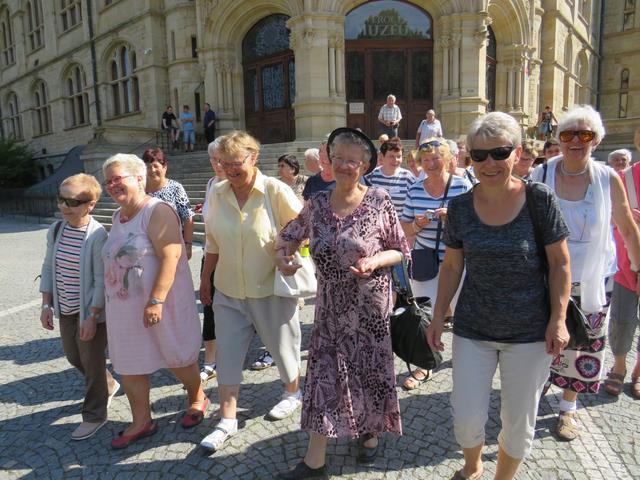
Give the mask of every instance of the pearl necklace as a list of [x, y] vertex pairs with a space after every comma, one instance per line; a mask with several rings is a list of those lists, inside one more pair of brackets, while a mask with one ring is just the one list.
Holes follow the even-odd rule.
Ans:
[[563, 175], [572, 177], [573, 176], [580, 176], [584, 174], [588, 171], [589, 167], [588, 162], [584, 169], [578, 172], [569, 172], [565, 169], [564, 164], [564, 159], [560, 164], [560, 168]]

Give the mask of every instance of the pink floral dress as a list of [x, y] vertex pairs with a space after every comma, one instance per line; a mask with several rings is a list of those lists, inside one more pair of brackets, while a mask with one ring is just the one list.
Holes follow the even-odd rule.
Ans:
[[105, 268], [105, 299], [109, 354], [115, 370], [120, 374], [129, 375], [150, 374], [161, 368], [174, 368], [187, 366], [197, 362], [201, 339], [199, 318], [195, 301], [193, 282], [184, 247], [178, 263], [173, 284], [165, 300], [160, 323], [146, 329], [143, 324], [143, 313], [158, 273], [160, 263], [147, 233], [147, 228], [154, 206], [164, 202], [152, 197], [133, 218], [125, 223], [120, 223], [120, 209], [113, 214], [113, 225], [102, 252]]
[[348, 270], [359, 258], [372, 256], [382, 251], [394, 249], [405, 255], [409, 255], [409, 248], [389, 196], [384, 190], [371, 186], [353, 213], [342, 219], [333, 213], [329, 202], [330, 192], [319, 193], [305, 207], [296, 219], [287, 224], [280, 234], [284, 240], [297, 241], [310, 238], [310, 251], [317, 268], [318, 286], [314, 325], [309, 351], [301, 423], [302, 428], [329, 437], [358, 437], [365, 433], [379, 434], [388, 431], [401, 435], [400, 413], [395, 385], [394, 358], [391, 345], [389, 313], [392, 305], [391, 292], [391, 268], [377, 269], [370, 278], [360, 279]]

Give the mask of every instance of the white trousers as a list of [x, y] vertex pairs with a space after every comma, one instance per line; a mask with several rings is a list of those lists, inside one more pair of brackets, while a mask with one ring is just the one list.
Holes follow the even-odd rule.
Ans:
[[546, 353], [545, 342], [525, 343], [515, 344], [473, 340], [454, 335], [453, 340], [453, 388], [451, 399], [456, 440], [463, 449], [476, 447], [485, 442], [485, 425], [487, 421], [492, 381], [498, 364], [500, 368], [501, 392], [501, 409], [500, 413], [502, 428], [498, 437], [499, 446], [511, 457], [517, 459], [523, 459], [530, 453], [532, 444], [539, 400], [544, 384], [548, 377], [552, 357]]

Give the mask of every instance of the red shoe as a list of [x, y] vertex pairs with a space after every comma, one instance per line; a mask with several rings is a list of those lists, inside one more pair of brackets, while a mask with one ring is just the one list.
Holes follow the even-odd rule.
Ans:
[[114, 438], [111, 442], [112, 449], [122, 449], [126, 448], [131, 444], [142, 438], [155, 434], [158, 430], [156, 421], [150, 420], [141, 430], [134, 434], [128, 435], [124, 435], [124, 431], [120, 432], [118, 437]]
[[209, 399], [205, 395], [205, 399], [200, 409], [189, 409], [195, 412], [190, 414], [186, 412], [181, 421], [181, 426], [186, 429], [194, 427], [198, 425], [203, 421], [205, 413], [209, 405]]

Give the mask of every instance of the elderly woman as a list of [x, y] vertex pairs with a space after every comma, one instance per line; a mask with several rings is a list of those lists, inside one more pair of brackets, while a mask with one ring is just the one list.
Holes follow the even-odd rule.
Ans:
[[608, 302], [605, 293], [605, 280], [616, 272], [615, 250], [611, 228], [612, 220], [625, 243], [631, 262], [631, 270], [637, 272], [640, 267], [640, 239], [638, 229], [633, 219], [620, 178], [612, 169], [603, 165], [591, 158], [591, 154], [603, 138], [605, 133], [600, 115], [591, 106], [575, 107], [560, 118], [558, 126], [561, 155], [536, 168], [532, 175], [532, 180], [545, 182], [557, 195], [560, 207], [569, 227], [568, 247], [571, 259], [571, 294], [587, 317], [590, 342], [589, 348], [578, 350], [568, 349], [554, 359], [551, 369], [550, 382], [564, 389], [555, 433], [563, 440], [573, 440], [581, 433], [576, 418], [576, 402], [578, 393], [593, 394], [598, 392], [603, 371], [607, 325], [605, 308]]
[[90, 216], [101, 193], [101, 188], [95, 177], [85, 174], [78, 174], [64, 179], [59, 188], [58, 204], [63, 220], [54, 223], [49, 229], [47, 237], [47, 249], [41, 272], [40, 290], [42, 294], [41, 325], [48, 330], [54, 330], [53, 313], [58, 317], [62, 346], [67, 360], [83, 374], [85, 382], [85, 395], [82, 411], [82, 422], [71, 434], [71, 440], [81, 440], [91, 437], [106, 423], [108, 403], [120, 387], [106, 368], [105, 352], [107, 337], [104, 314], [104, 269], [100, 253], [108, 236], [103, 226]]
[[309, 177], [300, 174], [300, 165], [294, 154], [286, 154], [278, 157], [278, 167], [279, 177], [282, 182], [290, 186], [300, 201], [303, 201], [302, 193]]
[[286, 479], [320, 478], [325, 472], [326, 445], [329, 437], [355, 437], [359, 439], [359, 461], [370, 464], [374, 461], [378, 448], [378, 437], [386, 431], [401, 434], [400, 413], [395, 389], [394, 358], [391, 346], [389, 319], [391, 304], [391, 266], [397, 264], [409, 250], [389, 195], [382, 189], [362, 185], [358, 179], [375, 168], [377, 152], [371, 141], [357, 129], [339, 128], [330, 135], [328, 149], [331, 166], [336, 182], [335, 189], [319, 193], [303, 210], [298, 217], [281, 231], [278, 243], [278, 267], [286, 275], [293, 274], [298, 267], [291, 264], [293, 253], [304, 239], [310, 238], [310, 250], [318, 269], [318, 293], [313, 331], [310, 345], [301, 423], [302, 428], [311, 432], [307, 455], [293, 470], [282, 475]]
[[184, 242], [188, 259], [191, 259], [194, 225], [193, 218], [194, 212], [191, 207], [188, 196], [183, 186], [179, 182], [166, 178], [168, 162], [163, 152], [160, 148], [150, 149], [145, 150], [142, 158], [147, 167], [147, 175], [146, 192], [153, 197], [158, 198], [170, 204], [177, 213], [181, 221]]
[[[530, 451], [534, 435], [536, 412], [553, 354], [559, 353], [569, 339], [565, 323], [565, 314], [569, 292], [569, 260], [566, 241], [568, 232], [553, 193], [546, 187], [534, 184], [530, 187], [511, 173], [522, 149], [520, 127], [514, 118], [502, 112], [493, 112], [477, 119], [471, 126], [467, 141], [479, 184], [472, 190], [452, 200], [449, 204], [444, 240], [446, 251], [441, 268], [433, 320], [427, 332], [428, 342], [432, 349], [443, 351], [442, 335], [446, 311], [458, 288], [466, 265], [466, 273], [455, 313], [453, 332], [453, 388], [451, 397], [455, 436], [464, 453], [464, 466], [452, 479], [480, 479], [483, 469], [481, 457], [484, 441], [484, 427], [487, 420], [492, 380], [499, 364], [501, 380], [501, 411], [502, 429], [498, 437], [499, 448], [495, 479], [513, 479], [519, 465]], [[539, 252], [543, 247], [548, 261], [548, 293]], [[537, 245], [536, 236], [541, 238], [543, 245]]]
[[426, 112], [426, 117], [421, 122], [417, 130], [416, 141], [416, 147], [422, 144], [427, 138], [444, 137], [441, 124], [436, 117], [435, 111], [431, 109]]
[[187, 389], [189, 406], [181, 422], [182, 428], [191, 428], [201, 422], [209, 402], [202, 389], [197, 363], [200, 344], [200, 332], [199, 319], [193, 295], [193, 284], [180, 229], [180, 220], [172, 207], [164, 202], [145, 194], [146, 170], [144, 162], [136, 155], [118, 154], [108, 158], [102, 166], [107, 192], [120, 207], [113, 215], [111, 232], [102, 252], [105, 268], [106, 305], [109, 351], [114, 368], [120, 375], [132, 410], [133, 422], [110, 443], [116, 449], [126, 448], [132, 443], [157, 431], [157, 423], [152, 420], [149, 402], [150, 375], [161, 368], [169, 368]]
[[[406, 236], [415, 237], [414, 250], [422, 250], [437, 249], [439, 261], [444, 257], [445, 247], [442, 240], [443, 222], [446, 217], [448, 202], [453, 198], [470, 190], [472, 186], [468, 180], [450, 173], [449, 165], [454, 156], [450, 149], [449, 144], [442, 139], [433, 138], [420, 145], [419, 154], [426, 178], [413, 184], [408, 191], [400, 221]], [[433, 302], [436, 298], [438, 283], [438, 276], [428, 279], [417, 274], [420, 266], [414, 264], [411, 283], [413, 292], [416, 297], [429, 297]], [[418, 369], [413, 375], [407, 378], [402, 387], [408, 390], [415, 389], [428, 379], [429, 372]], [[420, 261], [420, 252], [412, 254], [415, 264]], [[447, 322], [451, 323], [452, 309], [448, 309]], [[457, 298], [457, 294], [452, 303], [454, 309]]]
[[418, 153], [418, 149], [410, 150], [406, 158], [407, 169], [413, 174], [416, 179], [424, 179], [424, 173], [420, 164], [420, 161]]
[[632, 160], [632, 153], [627, 149], [619, 149], [611, 152], [608, 156], [608, 163], [615, 171], [619, 173], [627, 168], [630, 164]]
[[538, 156], [538, 152], [533, 145], [533, 143], [529, 141], [530, 142], [524, 142], [522, 146], [522, 151], [518, 161], [514, 164], [513, 173], [526, 181], [530, 180], [531, 173], [533, 172], [533, 165]]
[[318, 148], [310, 148], [304, 151], [304, 161], [306, 170], [312, 174], [318, 173], [323, 169], [320, 165], [320, 156]]
[[221, 139], [218, 149], [221, 159], [220, 163], [228, 179], [217, 184], [209, 196], [205, 220], [206, 234], [206, 257], [200, 285], [200, 298], [204, 305], [212, 304], [210, 278], [215, 269], [213, 304], [216, 319], [217, 359], [220, 411], [220, 421], [209, 435], [201, 441], [201, 446], [210, 450], [219, 450], [230, 435], [237, 431], [236, 411], [243, 364], [255, 329], [275, 360], [285, 389], [281, 401], [270, 410], [269, 416], [276, 420], [288, 417], [301, 405], [301, 393], [299, 389], [300, 342], [301, 336], [296, 299], [275, 296], [273, 288], [275, 273], [275, 238], [266, 203], [268, 200], [278, 229], [296, 217], [302, 206], [292, 190], [280, 181], [265, 176], [255, 167], [260, 149], [258, 142], [246, 132], [234, 131]]

